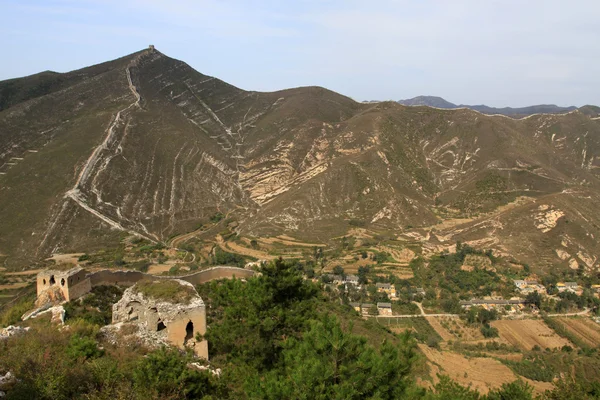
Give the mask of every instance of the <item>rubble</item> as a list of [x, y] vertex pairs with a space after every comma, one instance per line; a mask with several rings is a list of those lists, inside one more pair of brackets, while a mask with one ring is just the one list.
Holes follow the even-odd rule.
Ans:
[[9, 325], [11, 326], [5, 327], [7, 328], [0, 329], [0, 340], [8, 339], [9, 337], [22, 334], [28, 332], [30, 329], [30, 327], [24, 327]]

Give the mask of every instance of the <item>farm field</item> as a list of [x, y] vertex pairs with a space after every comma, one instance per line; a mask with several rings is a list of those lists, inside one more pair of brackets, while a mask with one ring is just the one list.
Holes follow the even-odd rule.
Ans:
[[511, 344], [519, 347], [525, 350], [530, 350], [536, 345], [543, 349], [548, 348], [560, 348], [565, 345], [572, 345], [569, 341], [561, 337], [551, 329], [541, 320], [498, 320], [491, 323], [492, 326], [498, 329], [500, 338]]
[[[484, 394], [491, 389], [499, 387], [504, 383], [512, 382], [518, 378], [512, 370], [499, 361], [492, 358], [483, 358], [479, 357], [467, 358], [457, 353], [446, 351], [441, 351], [434, 349], [420, 343], [419, 348], [427, 358], [432, 367], [433, 376], [437, 372], [448, 375], [452, 379], [463, 385], [470, 385], [475, 389]], [[520, 377], [533, 386], [536, 392], [541, 393], [548, 389], [552, 388], [552, 383], [533, 381]], [[434, 383], [438, 379], [434, 377]]]
[[379, 323], [390, 328], [393, 332], [398, 333], [408, 330], [413, 330], [421, 338], [425, 340], [431, 336], [436, 337], [436, 339], [441, 340], [442, 338], [424, 317], [413, 317], [409, 318], [376, 318]]
[[445, 341], [452, 340], [460, 340], [464, 342], [480, 341], [485, 339], [478, 328], [469, 326], [460, 319], [459, 318], [445, 317], [427, 317], [428, 322]]
[[558, 321], [563, 324], [566, 328], [579, 338], [585, 343], [591, 347], [597, 346], [600, 341], [600, 325], [587, 318], [558, 318]]
[[438, 318], [434, 317], [426, 317], [427, 320], [432, 327], [440, 336], [444, 341], [453, 340], [455, 339], [455, 336], [442, 326]]

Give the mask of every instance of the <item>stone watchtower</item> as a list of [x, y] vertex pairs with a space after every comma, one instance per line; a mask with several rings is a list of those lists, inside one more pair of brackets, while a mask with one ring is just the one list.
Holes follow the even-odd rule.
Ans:
[[66, 301], [77, 298], [91, 291], [91, 282], [87, 272], [79, 266], [68, 270], [47, 270], [37, 273], [37, 292], [38, 298], [45, 290], [58, 288], [62, 293]]

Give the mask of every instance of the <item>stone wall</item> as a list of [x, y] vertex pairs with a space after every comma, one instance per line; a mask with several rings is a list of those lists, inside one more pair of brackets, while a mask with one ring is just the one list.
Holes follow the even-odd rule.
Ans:
[[143, 279], [152, 276], [138, 271], [120, 270], [103, 270], [91, 273], [88, 275], [91, 282], [91, 287], [94, 287], [102, 285], [110, 285], [131, 286]]
[[180, 279], [195, 285], [201, 284], [218, 279], [229, 279], [233, 278], [244, 279], [254, 276], [256, 272], [252, 270], [234, 267], [224, 266], [218, 266], [184, 276], [158, 276], [152, 275], [138, 271], [126, 270], [102, 270], [89, 273], [85, 270], [79, 267], [66, 271], [45, 270], [37, 274], [37, 292], [38, 296], [52, 285], [57, 285], [61, 290], [64, 296], [67, 301], [79, 298], [89, 292], [94, 287], [104, 285], [110, 285], [131, 286], [143, 279]]
[[224, 266], [218, 266], [185, 276], [177, 278], [193, 284], [194, 285], [202, 284], [217, 279], [232, 279], [230, 278], [246, 279], [255, 275], [256, 271], [241, 268]]

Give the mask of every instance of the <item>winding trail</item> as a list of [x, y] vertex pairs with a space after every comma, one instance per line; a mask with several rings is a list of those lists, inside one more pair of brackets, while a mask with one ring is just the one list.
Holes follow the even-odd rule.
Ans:
[[[95, 148], [83, 166], [73, 187], [65, 193], [65, 200], [62, 205], [60, 211], [56, 214], [51, 223], [37, 249], [36, 254], [41, 250], [46, 243], [49, 237], [54, 231], [58, 221], [65, 211], [69, 200], [71, 200], [84, 209], [114, 228], [142, 237], [154, 243], [160, 240], [155, 236], [148, 232], [146, 228], [142, 225], [142, 232], [129, 228], [124, 227], [121, 223], [113, 219], [94, 208], [87, 203], [82, 191], [83, 187], [89, 180], [92, 176], [96, 177], [100, 172], [106, 168], [110, 159], [104, 163], [98, 171], [94, 174], [95, 168], [102, 159], [101, 153], [105, 150], [109, 150], [109, 146], [115, 137], [116, 128], [124, 118], [123, 116], [133, 108], [141, 109], [141, 96], [132, 81], [131, 74], [131, 67], [135, 66], [142, 56], [148, 54], [148, 51], [144, 51], [134, 58], [126, 67], [125, 72], [129, 89], [135, 98], [135, 101], [117, 112], [114, 118], [106, 131], [106, 135], [102, 143]], [[93, 186], [91, 190], [98, 197], [99, 193]], [[117, 214], [120, 215], [120, 210], [117, 208]]]

